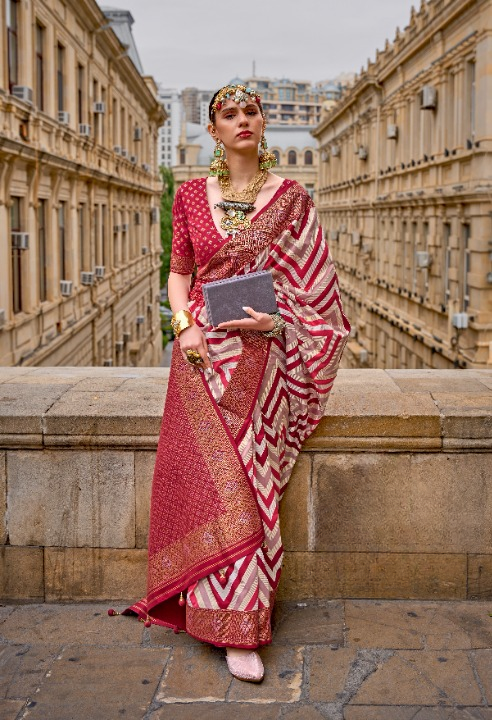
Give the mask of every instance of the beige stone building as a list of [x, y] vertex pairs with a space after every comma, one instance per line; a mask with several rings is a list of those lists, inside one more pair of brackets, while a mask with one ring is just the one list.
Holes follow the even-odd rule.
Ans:
[[492, 366], [492, 239], [491, 214], [492, 182], [492, 4], [484, 0], [423, 0], [419, 11], [412, 11], [410, 23], [363, 71], [314, 132], [320, 144], [319, 208], [338, 266], [347, 313], [353, 324], [353, 336], [344, 360], [348, 366], [387, 368], [483, 368]]
[[[318, 150], [310, 128], [303, 126], [279, 126], [267, 125], [266, 136], [269, 148], [276, 156], [278, 164], [273, 171], [281, 176], [296, 180], [305, 187], [313, 198], [316, 194], [318, 175]], [[189, 179], [208, 175], [210, 162], [213, 156], [214, 144], [206, 128], [198, 124], [184, 123], [177, 151], [178, 164], [173, 167], [173, 172], [177, 187]]]
[[130, 29], [133, 20], [127, 11], [111, 11], [107, 18], [94, 0], [35, 0], [28, 2], [5, 0], [0, 9], [0, 295], [0, 365], [151, 365], [160, 363], [161, 339], [158, 298], [160, 255], [159, 209], [161, 185], [157, 172], [157, 131], [165, 118], [152, 78], [142, 76]]

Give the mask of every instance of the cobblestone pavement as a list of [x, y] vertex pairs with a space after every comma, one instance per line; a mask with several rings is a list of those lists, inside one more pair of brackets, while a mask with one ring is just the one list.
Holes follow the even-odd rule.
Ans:
[[275, 612], [273, 645], [260, 651], [267, 669], [262, 685], [243, 683], [229, 676], [222, 650], [201, 644], [186, 636], [158, 627], [147, 628], [133, 618], [107, 617], [107, 604], [37, 605], [0, 606], [0, 720], [179, 720], [279, 720], [285, 718], [292, 720], [492, 720], [492, 602], [432, 602], [352, 600], [278, 605]]

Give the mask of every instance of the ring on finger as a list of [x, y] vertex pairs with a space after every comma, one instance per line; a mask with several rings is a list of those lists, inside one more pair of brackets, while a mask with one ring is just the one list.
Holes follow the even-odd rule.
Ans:
[[203, 363], [203, 360], [201, 356], [198, 351], [191, 349], [190, 349], [186, 351], [186, 353], [187, 361], [192, 365], [198, 365]]

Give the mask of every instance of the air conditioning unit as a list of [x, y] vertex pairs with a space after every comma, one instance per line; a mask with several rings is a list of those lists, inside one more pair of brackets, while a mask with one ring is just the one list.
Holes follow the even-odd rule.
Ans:
[[142, 246], [141, 251], [143, 255], [144, 255], [148, 254], [149, 250], [150, 249], [146, 246]]
[[147, 306], [147, 310], [150, 314], [152, 312], [153, 308], [153, 307], [152, 303], [148, 303]]
[[371, 241], [367, 241], [362, 243], [362, 247], [361, 248], [362, 254], [370, 256], [372, 254], [373, 248], [373, 244]]
[[95, 277], [100, 279], [105, 277], [105, 266], [95, 266], [94, 270], [95, 276]]
[[129, 224], [127, 223], [123, 223], [121, 226], [122, 233], [123, 232], [127, 232], [129, 228]]
[[360, 146], [358, 152], [359, 159], [363, 160], [367, 160], [368, 156], [368, 151], [366, 147], [362, 146]]
[[136, 164], [137, 162], [137, 156], [135, 155], [131, 155], [129, 159], [132, 164]]
[[387, 127], [387, 139], [395, 139], [395, 141], [398, 137], [398, 126], [395, 124], [389, 124]]
[[159, 218], [159, 214], [158, 209], [154, 207], [154, 208], [151, 209], [151, 222], [152, 224], [156, 224], [158, 222]]
[[121, 226], [119, 225], [113, 225], [113, 233], [117, 233], [120, 232]]
[[79, 124], [79, 134], [85, 137], [89, 137], [91, 134], [91, 127], [89, 124], [81, 123], [83, 124]]
[[351, 244], [354, 246], [360, 246], [361, 238], [361, 233], [357, 231], [353, 231], [351, 237]]
[[143, 163], [142, 166], [143, 170], [146, 172], [150, 172], [150, 165], [147, 163]]
[[339, 157], [340, 155], [340, 147], [337, 145], [332, 145], [331, 148], [331, 155], [334, 157]]
[[141, 325], [144, 324], [145, 320], [145, 318], [143, 315], [139, 315], [137, 316], [136, 317], [136, 323], [137, 325]]
[[128, 156], [128, 151], [127, 149], [122, 147], [121, 150], [121, 156], [125, 158], [129, 157]]
[[33, 92], [31, 88], [26, 86], [14, 85], [12, 89], [12, 95], [17, 98], [25, 102], [32, 104], [33, 96]]
[[458, 329], [466, 329], [468, 326], [468, 321], [469, 317], [467, 313], [456, 313], [452, 315], [452, 326]]
[[93, 107], [93, 112], [96, 114], [104, 114], [106, 110], [105, 107], [105, 103], [103, 102], [94, 102]]
[[0, 329], [3, 328], [6, 322], [6, 313], [4, 309], [0, 309]]
[[123, 335], [123, 342], [125, 343], [130, 341], [131, 339], [131, 333], [129, 332], [124, 332]]
[[141, 141], [142, 139], [143, 131], [141, 127], [135, 127], [134, 132], [134, 141]]
[[341, 224], [339, 229], [340, 233], [346, 233], [347, 231], [347, 225], [345, 224]]
[[436, 109], [437, 105], [437, 90], [435, 87], [428, 85], [422, 87], [420, 94], [420, 105], [421, 109]]
[[113, 360], [108, 358], [103, 360], [103, 366], [106, 367], [112, 367], [113, 365]]
[[321, 161], [323, 162], [327, 162], [329, 159], [329, 154], [327, 150], [322, 150], [321, 155]]
[[118, 155], [122, 155], [121, 154], [122, 149], [120, 145], [114, 145], [113, 148], [113, 152]]
[[92, 272], [82, 272], [81, 275], [81, 284], [84, 285], [89, 286], [93, 285], [94, 281], [94, 273]]
[[61, 280], [60, 283], [60, 287], [61, 295], [64, 296], [70, 296], [72, 293], [72, 281], [66, 280]]
[[429, 268], [432, 262], [432, 258], [429, 252], [423, 251], [416, 251], [415, 255], [416, 265], [419, 268]]
[[330, 239], [333, 241], [338, 241], [339, 237], [339, 231], [335, 230], [332, 230], [330, 233]]
[[65, 125], [69, 125], [70, 121], [70, 113], [66, 111], [58, 111], [58, 122]]
[[123, 340], [121, 340], [115, 342], [115, 348], [116, 352], [122, 352], [124, 348], [124, 344], [125, 344]]
[[11, 238], [12, 248], [18, 249], [25, 250], [29, 248], [29, 234], [24, 232], [11, 232]]
[[134, 215], [134, 224], [137, 225], [141, 225], [141, 213], [137, 211]]

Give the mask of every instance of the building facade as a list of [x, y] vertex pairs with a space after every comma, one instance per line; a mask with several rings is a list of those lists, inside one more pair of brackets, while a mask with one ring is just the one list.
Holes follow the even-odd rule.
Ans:
[[167, 89], [159, 88], [158, 95], [161, 102], [166, 112], [167, 117], [163, 125], [159, 130], [158, 143], [158, 158], [159, 164], [167, 167], [171, 167], [177, 163], [177, 150], [182, 122], [183, 112], [180, 93], [174, 89]]
[[277, 79], [253, 76], [245, 79], [235, 78], [231, 83], [238, 84], [243, 84], [258, 91], [262, 99], [262, 104], [269, 123], [273, 125], [289, 125], [316, 126], [322, 118], [322, 113], [334, 105], [341, 95], [344, 85], [338, 80], [329, 81], [313, 84], [308, 81], [293, 81], [287, 78]]
[[[318, 151], [315, 140], [310, 132], [312, 128], [300, 126], [277, 126], [267, 125], [266, 136], [269, 148], [276, 156], [278, 164], [272, 171], [283, 177], [287, 177], [296, 180], [307, 189], [311, 197], [315, 198], [316, 194], [318, 175]], [[178, 163], [173, 168], [173, 174], [177, 187], [187, 180], [208, 175], [210, 163], [213, 157], [214, 144], [207, 130], [199, 124], [184, 123], [177, 151]]]
[[[153, 79], [141, 75], [132, 58], [132, 46], [121, 42], [95, 0], [34, 0], [30, 3], [6, 0], [0, 10], [0, 250], [0, 365], [158, 365], [162, 350], [159, 311], [160, 230], [159, 215], [161, 184], [157, 172], [157, 132], [165, 117]], [[133, 20], [127, 11], [118, 11], [119, 32], [124, 32], [124, 13], [129, 27]]]
[[337, 262], [347, 313], [353, 324], [352, 338], [345, 356], [345, 364], [354, 367], [399, 368], [484, 368], [492, 366], [492, 247], [491, 243], [492, 153], [492, 5], [484, 0], [424, 0], [418, 12], [413, 9], [409, 25], [367, 66], [315, 131], [320, 147], [318, 207]]

